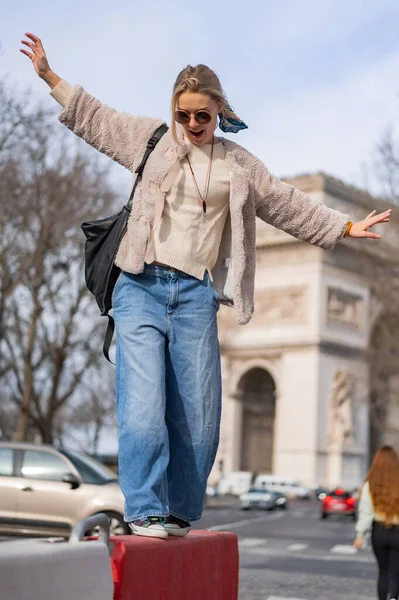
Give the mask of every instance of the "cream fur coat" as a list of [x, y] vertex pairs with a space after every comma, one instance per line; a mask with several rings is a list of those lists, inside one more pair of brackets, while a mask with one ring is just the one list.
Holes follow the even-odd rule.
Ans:
[[[230, 211], [223, 234], [217, 262], [213, 270], [214, 286], [224, 304], [234, 305], [237, 313], [237, 323], [244, 324], [249, 321], [254, 309], [254, 285], [256, 261], [256, 217], [302, 240], [326, 249], [332, 249], [345, 232], [349, 216], [328, 208], [300, 191], [274, 177], [258, 158], [234, 142], [221, 137], [225, 150], [225, 157], [230, 173]], [[79, 86], [75, 86], [71, 97], [60, 115], [60, 121], [89, 144], [133, 172], [141, 161], [148, 140], [163, 121], [121, 113], [101, 103]], [[137, 188], [127, 231], [116, 258], [116, 263], [122, 270], [136, 274], [143, 272], [146, 253], [151, 239], [151, 228], [156, 220], [161, 218], [165, 193], [169, 190], [188, 149], [180, 130], [180, 144], [175, 143], [170, 129], [163, 137], [149, 158], [142, 180]]]

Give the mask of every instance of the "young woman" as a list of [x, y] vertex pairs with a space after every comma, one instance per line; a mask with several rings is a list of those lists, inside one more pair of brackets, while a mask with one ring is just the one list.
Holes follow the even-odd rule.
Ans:
[[399, 460], [397, 455], [391, 447], [383, 446], [376, 454], [362, 488], [358, 510], [358, 518], [356, 528], [357, 535], [354, 545], [358, 550], [362, 547], [365, 534], [371, 529], [372, 533], [372, 547], [377, 560], [379, 569], [378, 584], [378, 594], [379, 600], [398, 600], [399, 594]]
[[[126, 500], [125, 519], [135, 534], [165, 538], [169, 535], [187, 535], [191, 523], [201, 518], [207, 480], [217, 451], [221, 409], [221, 377], [216, 315], [220, 301], [235, 307], [238, 323], [245, 324], [250, 320], [253, 309], [257, 216], [301, 240], [330, 249], [343, 237], [380, 238], [369, 230], [372, 226], [389, 220], [390, 210], [378, 215], [373, 212], [363, 221], [351, 224], [349, 216], [330, 209], [291, 186], [276, 179], [257, 158], [232, 141], [214, 136], [218, 124], [223, 131], [236, 132], [247, 126], [231, 111], [217, 75], [205, 65], [187, 66], [177, 77], [172, 95], [172, 125], [151, 154], [136, 193], [127, 231], [115, 260], [122, 271], [114, 289], [113, 304], [116, 327], [116, 393], [119, 430], [119, 458], [120, 482]], [[133, 172], [140, 162], [148, 140], [163, 121], [120, 113], [101, 103], [78, 86], [71, 87], [50, 69], [41, 41], [37, 36], [28, 33], [22, 43], [28, 48], [20, 50], [31, 60], [36, 72], [52, 89], [52, 95], [63, 107], [59, 120], [88, 143]]]

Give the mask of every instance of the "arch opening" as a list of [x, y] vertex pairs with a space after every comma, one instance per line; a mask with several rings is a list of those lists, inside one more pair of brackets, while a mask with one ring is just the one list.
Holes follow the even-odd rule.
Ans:
[[239, 383], [237, 395], [242, 404], [241, 454], [241, 470], [256, 473], [266, 473], [273, 471], [274, 435], [276, 406], [276, 386], [273, 378], [269, 372], [262, 368], [256, 366], [244, 374]]

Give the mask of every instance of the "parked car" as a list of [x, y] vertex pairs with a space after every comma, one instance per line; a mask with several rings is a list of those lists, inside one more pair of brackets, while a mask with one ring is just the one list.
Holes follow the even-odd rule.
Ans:
[[128, 525], [123, 521], [124, 509], [124, 499], [115, 473], [96, 460], [82, 453], [65, 450], [58, 450], [50, 446], [21, 443], [10, 443], [0, 442], [0, 532], [4, 534], [59, 536], [68, 537], [70, 531], [77, 522], [100, 512], [105, 513], [111, 518], [111, 531], [113, 535], [129, 533]]
[[353, 494], [338, 487], [337, 489], [330, 491], [321, 502], [321, 519], [326, 519], [331, 515], [344, 515], [354, 519], [356, 518], [357, 505], [357, 501]]

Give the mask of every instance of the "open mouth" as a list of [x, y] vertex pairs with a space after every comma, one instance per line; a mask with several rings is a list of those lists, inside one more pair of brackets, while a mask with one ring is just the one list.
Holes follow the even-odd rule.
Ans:
[[204, 132], [204, 130], [194, 131], [190, 130], [190, 134], [195, 138], [200, 138], [201, 136]]

